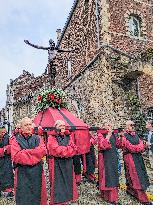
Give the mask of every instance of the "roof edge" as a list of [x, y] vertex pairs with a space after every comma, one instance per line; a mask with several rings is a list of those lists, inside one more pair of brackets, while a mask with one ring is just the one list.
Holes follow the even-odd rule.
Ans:
[[72, 7], [69, 15], [66, 22], [62, 32], [61, 35], [61, 36], [57, 43], [56, 48], [58, 48], [59, 47], [61, 42], [63, 38], [67, 28], [71, 20], [73, 13], [74, 12], [79, 1], [80, 0], [75, 0]]

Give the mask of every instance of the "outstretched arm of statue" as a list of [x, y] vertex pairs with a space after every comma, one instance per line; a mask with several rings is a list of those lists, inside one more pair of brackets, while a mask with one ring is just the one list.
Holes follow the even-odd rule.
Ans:
[[45, 47], [36, 45], [31, 43], [27, 40], [24, 40], [25, 43], [35, 48], [40, 49], [47, 50], [51, 48], [49, 47]]

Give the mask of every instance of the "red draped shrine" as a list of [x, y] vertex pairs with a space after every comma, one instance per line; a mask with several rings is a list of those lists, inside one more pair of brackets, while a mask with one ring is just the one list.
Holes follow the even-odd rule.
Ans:
[[[60, 109], [60, 110], [52, 108], [48, 108], [43, 112], [39, 112], [37, 116], [34, 118], [34, 122], [36, 126], [41, 126], [42, 128], [47, 127], [53, 127], [56, 121], [58, 120], [62, 120], [64, 121], [66, 125], [66, 129], [71, 129], [71, 128], [75, 130], [74, 132], [75, 138], [75, 144], [77, 145], [79, 154], [83, 154], [89, 152], [90, 148], [90, 137], [89, 132], [88, 125], [74, 115], [66, 109], [64, 108]], [[47, 135], [49, 135], [49, 133], [51, 132], [47, 131]]]

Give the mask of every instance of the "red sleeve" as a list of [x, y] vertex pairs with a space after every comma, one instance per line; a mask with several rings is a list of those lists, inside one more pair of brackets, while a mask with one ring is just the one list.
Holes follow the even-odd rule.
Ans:
[[49, 154], [50, 155], [57, 157], [71, 157], [75, 155], [77, 151], [77, 147], [74, 143], [71, 136], [70, 141], [68, 145], [69, 146], [62, 146], [58, 145], [58, 143], [55, 137], [51, 135], [50, 135], [48, 139], [48, 143], [47, 146]]
[[0, 157], [3, 157], [4, 155], [4, 148], [0, 148]]
[[128, 150], [128, 151], [132, 153], [136, 153], [143, 152], [145, 149], [145, 145], [144, 145], [142, 140], [139, 140], [139, 144], [135, 145], [131, 144], [124, 136], [123, 141], [123, 147]]
[[10, 141], [11, 137], [9, 140], [9, 144], [4, 147], [4, 150], [6, 150], [6, 154], [11, 154], [11, 148]]
[[97, 138], [93, 136], [91, 136], [90, 141], [91, 144], [93, 145], [97, 145], [98, 141], [97, 143]]
[[46, 155], [46, 148], [44, 143], [42, 139], [43, 138], [40, 138], [40, 142], [39, 146], [33, 149], [21, 149], [14, 136], [11, 140], [11, 151], [12, 161], [16, 163], [16, 164], [29, 165], [34, 165], [41, 161], [42, 157]]
[[63, 151], [62, 153], [62, 157], [71, 157], [77, 154], [77, 146], [75, 144], [72, 136], [70, 136], [70, 140], [68, 146], [67, 145], [67, 150]]
[[105, 150], [113, 148], [112, 147], [109, 141], [108, 139], [107, 141], [107, 139], [103, 137], [103, 135], [99, 133], [98, 136], [98, 145], [100, 150]]
[[10, 154], [11, 152], [11, 145], [6, 145], [5, 147], [4, 145], [4, 150], [6, 150], [6, 154]]
[[11, 149], [10, 140], [8, 145], [7, 145], [2, 148], [0, 148], [0, 157], [2, 157], [6, 154], [10, 154], [11, 153]]
[[124, 138], [120, 137], [121, 138], [117, 137], [116, 138], [116, 144], [117, 148], [122, 148], [123, 145], [122, 140]]

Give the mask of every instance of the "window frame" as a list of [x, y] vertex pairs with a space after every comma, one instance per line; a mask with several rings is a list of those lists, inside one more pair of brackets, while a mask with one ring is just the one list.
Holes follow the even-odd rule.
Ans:
[[72, 77], [72, 61], [71, 60], [67, 60], [67, 66], [68, 76], [67, 74], [68, 79]]
[[[134, 37], [135, 38], [140, 38], [141, 36], [141, 22], [142, 22], [140, 17], [138, 15], [132, 14], [129, 16], [129, 30], [130, 36]], [[136, 24], [135, 23], [135, 28], [134, 27], [134, 21], [137, 22], [138, 28], [137, 26], [138, 34], [139, 35], [135, 35], [135, 30], [133, 30], [136, 28]]]

